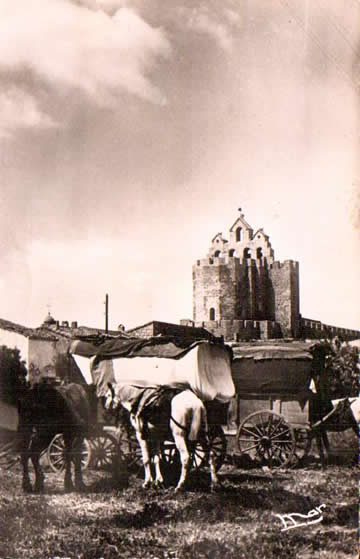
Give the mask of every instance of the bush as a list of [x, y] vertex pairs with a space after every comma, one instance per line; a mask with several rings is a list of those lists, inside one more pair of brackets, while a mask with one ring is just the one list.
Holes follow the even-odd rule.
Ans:
[[314, 358], [314, 367], [315, 379], [319, 392], [330, 399], [349, 397], [357, 397], [359, 394], [359, 348], [353, 347], [346, 343], [342, 343], [337, 337], [332, 340], [325, 340], [316, 345], [313, 352]]
[[21, 360], [20, 352], [17, 348], [13, 349], [3, 345], [0, 348], [0, 399], [11, 405], [15, 405], [21, 391], [25, 385], [25, 379], [27, 372], [25, 362]]

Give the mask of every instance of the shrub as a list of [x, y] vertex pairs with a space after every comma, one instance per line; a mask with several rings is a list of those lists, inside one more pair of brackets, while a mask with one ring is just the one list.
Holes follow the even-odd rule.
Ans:
[[346, 343], [342, 343], [337, 337], [332, 340], [325, 340], [316, 345], [313, 351], [314, 361], [314, 369], [315, 379], [319, 392], [331, 399], [342, 398], [347, 396], [354, 397], [359, 396], [359, 348], [353, 347]]
[[21, 359], [20, 352], [16, 347], [15, 349], [2, 345], [0, 348], [0, 398], [5, 402], [12, 405], [16, 404], [20, 392], [25, 385], [25, 379], [27, 372], [25, 362]]

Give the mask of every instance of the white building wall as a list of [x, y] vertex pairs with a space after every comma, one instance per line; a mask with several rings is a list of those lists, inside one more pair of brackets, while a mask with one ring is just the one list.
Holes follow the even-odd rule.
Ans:
[[7, 429], [11, 431], [16, 431], [18, 423], [18, 414], [16, 406], [11, 406], [4, 402], [0, 400], [0, 428]]

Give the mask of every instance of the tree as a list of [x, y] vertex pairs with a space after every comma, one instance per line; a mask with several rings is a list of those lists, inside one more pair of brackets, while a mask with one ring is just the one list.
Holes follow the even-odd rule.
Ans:
[[320, 342], [315, 346], [313, 351], [315, 380], [319, 391], [325, 399], [330, 399], [343, 398], [347, 396], [354, 397], [359, 396], [359, 351], [357, 347], [353, 347], [346, 343], [342, 343], [337, 337], [332, 340], [327, 340]]
[[15, 405], [21, 392], [25, 385], [25, 379], [27, 372], [25, 362], [21, 359], [20, 352], [16, 347], [15, 349], [2, 345], [0, 348], [0, 399], [5, 402], [11, 405]]

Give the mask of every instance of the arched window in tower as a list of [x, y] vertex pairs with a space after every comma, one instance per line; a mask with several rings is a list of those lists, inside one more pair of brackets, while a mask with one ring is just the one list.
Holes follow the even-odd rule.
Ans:
[[215, 310], [214, 308], [210, 308], [209, 313], [209, 319], [210, 321], [214, 321], [215, 319]]
[[242, 228], [240, 227], [238, 227], [235, 232], [236, 242], [242, 241]]
[[261, 259], [263, 256], [262, 249], [260, 246], [258, 249], [257, 247], [256, 253], [256, 257], [257, 259]]
[[235, 249], [230, 249], [228, 255], [229, 253], [229, 257], [234, 257], [235, 251]]
[[251, 252], [249, 248], [245, 248], [243, 252], [243, 254], [244, 258], [249, 259], [251, 258]]
[[221, 252], [222, 251], [218, 250], [216, 252], [215, 250], [214, 256], [216, 257], [220, 257]]

